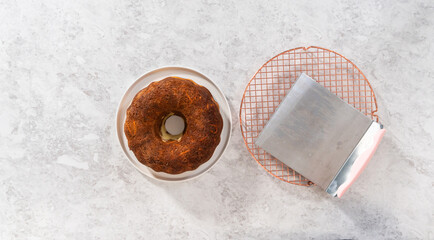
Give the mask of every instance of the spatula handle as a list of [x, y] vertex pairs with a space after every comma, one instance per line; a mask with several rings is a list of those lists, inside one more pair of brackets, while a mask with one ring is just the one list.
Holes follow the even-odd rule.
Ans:
[[381, 140], [384, 135], [386, 130], [384, 129], [379, 130], [374, 137], [374, 140], [371, 146], [362, 153], [355, 161], [350, 171], [349, 176], [345, 182], [338, 188], [337, 192], [337, 196], [340, 198], [356, 180], [367, 165], [374, 154]]

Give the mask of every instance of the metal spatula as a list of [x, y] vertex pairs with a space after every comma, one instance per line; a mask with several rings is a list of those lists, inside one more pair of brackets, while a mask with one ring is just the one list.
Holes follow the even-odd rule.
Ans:
[[325, 190], [331, 195], [341, 197], [364, 169], [376, 150], [385, 132], [382, 125], [370, 119], [335, 95], [305, 74], [301, 75], [279, 106], [256, 140], [256, 144], [275, 157]]

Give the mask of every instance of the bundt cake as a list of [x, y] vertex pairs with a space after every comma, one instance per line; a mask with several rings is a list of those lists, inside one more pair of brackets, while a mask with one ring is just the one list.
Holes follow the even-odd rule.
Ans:
[[[177, 77], [168, 77], [162, 80], [152, 83], [137, 93], [128, 109], [124, 129], [128, 141], [128, 145], [140, 162], [158, 172], [165, 172], [171, 174], [178, 174], [195, 169], [205, 162], [209, 160], [220, 141], [220, 136], [223, 125], [223, 121], [219, 111], [219, 106], [214, 100], [208, 89], [195, 83], [191, 80]], [[173, 115], [181, 117], [185, 124], [183, 132], [173, 135], [166, 130], [165, 125], [166, 120]]]

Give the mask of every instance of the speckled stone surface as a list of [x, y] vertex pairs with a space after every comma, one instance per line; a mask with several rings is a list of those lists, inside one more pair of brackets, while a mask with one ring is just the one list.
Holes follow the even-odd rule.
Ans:
[[[307, 239], [434, 239], [434, 233], [434, 148], [433, 144], [434, 128], [434, 1], [419, 1], [245, 1], [83, 1], [2, 1], [0, 9], [0, 239]], [[245, 148], [238, 123], [239, 106], [244, 88], [257, 69], [269, 58], [284, 50], [309, 45], [321, 46], [337, 51], [350, 59], [365, 73], [376, 93], [381, 120], [388, 131], [368, 168], [342, 199], [330, 198], [317, 187], [300, 187], [277, 180], [264, 171], [251, 157]], [[230, 146], [221, 161], [207, 173], [194, 180], [181, 183], [157, 182], [142, 175], [129, 164], [120, 147], [115, 134], [115, 112], [123, 93], [133, 81], [147, 71], [166, 65], [181, 65], [199, 70], [216, 82], [226, 94], [231, 107], [234, 124]]]

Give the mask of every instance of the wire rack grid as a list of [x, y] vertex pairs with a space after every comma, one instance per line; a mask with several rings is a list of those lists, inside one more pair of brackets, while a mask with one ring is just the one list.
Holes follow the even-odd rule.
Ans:
[[314, 184], [254, 144], [256, 139], [280, 103], [286, 95], [301, 73], [305, 73], [358, 110], [378, 122], [376, 98], [371, 86], [365, 76], [358, 67], [345, 57], [333, 51], [319, 47], [312, 46], [297, 48], [282, 52], [269, 60], [259, 69], [251, 79], [246, 88], [241, 102], [239, 119], [241, 130], [246, 147], [255, 160], [269, 173], [280, 180], [297, 185], [308, 186]]

